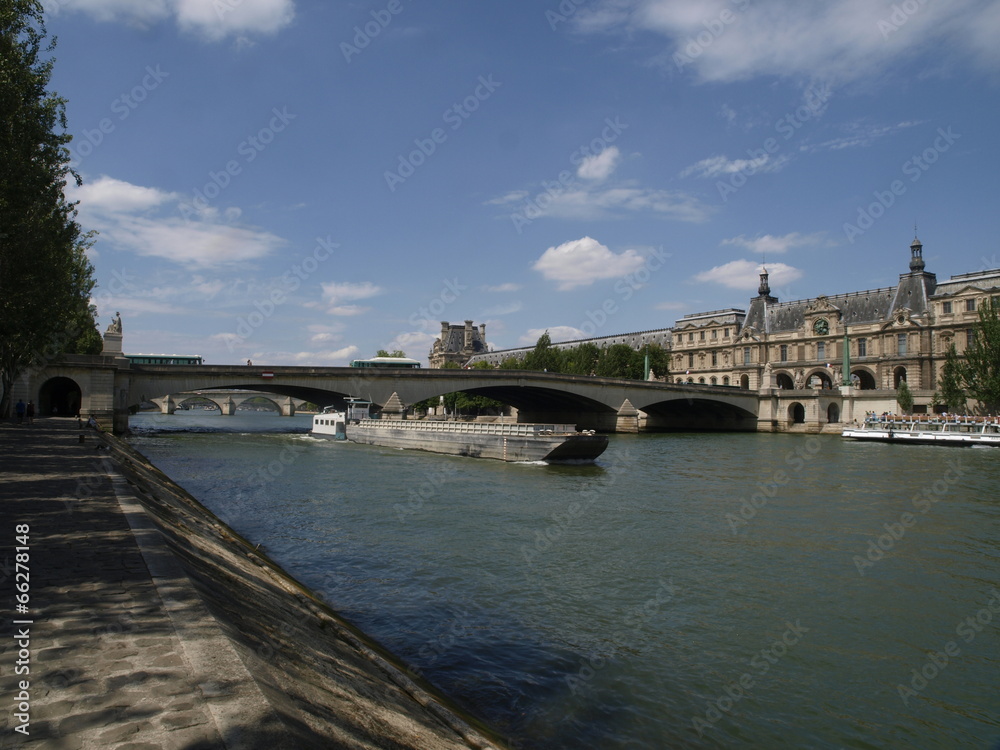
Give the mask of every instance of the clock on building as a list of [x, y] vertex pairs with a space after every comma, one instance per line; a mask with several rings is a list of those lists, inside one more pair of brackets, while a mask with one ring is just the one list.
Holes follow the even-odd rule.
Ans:
[[827, 335], [829, 332], [829, 322], [825, 319], [820, 319], [815, 322], [814, 326], [814, 330], [815, 334], [820, 335]]

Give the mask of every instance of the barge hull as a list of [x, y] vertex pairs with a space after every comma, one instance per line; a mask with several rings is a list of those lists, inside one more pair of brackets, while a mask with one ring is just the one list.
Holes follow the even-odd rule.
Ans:
[[510, 436], [455, 432], [434, 432], [384, 426], [371, 427], [351, 424], [347, 430], [348, 439], [356, 443], [396, 448], [420, 450], [445, 454], [519, 462], [546, 461], [593, 460], [603, 453], [608, 444], [608, 436], [583, 434], [564, 435]]

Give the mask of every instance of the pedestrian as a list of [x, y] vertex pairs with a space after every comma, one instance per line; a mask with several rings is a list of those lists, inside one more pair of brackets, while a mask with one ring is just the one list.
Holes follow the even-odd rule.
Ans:
[[29, 401], [26, 407], [26, 414], [28, 426], [29, 425], [33, 424], [33, 420], [35, 416], [35, 406], [33, 401]]
[[20, 398], [15, 407], [15, 411], [18, 425], [23, 424], [26, 411], [26, 406]]

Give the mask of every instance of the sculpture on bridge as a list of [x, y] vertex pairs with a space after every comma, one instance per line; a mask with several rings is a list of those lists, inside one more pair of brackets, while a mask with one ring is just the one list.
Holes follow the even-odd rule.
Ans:
[[109, 325], [106, 332], [109, 333], [113, 333], [122, 334], [122, 323], [120, 315], [120, 312], [116, 312], [114, 317], [112, 321]]

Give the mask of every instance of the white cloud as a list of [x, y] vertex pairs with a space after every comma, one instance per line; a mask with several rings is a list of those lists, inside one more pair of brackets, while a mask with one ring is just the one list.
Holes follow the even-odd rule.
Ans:
[[383, 292], [382, 288], [368, 281], [359, 283], [349, 282], [334, 282], [321, 284], [324, 300], [331, 304], [338, 304], [342, 302], [364, 299], [379, 295]]
[[672, 311], [686, 309], [689, 305], [682, 302], [676, 302], [669, 301], [656, 304], [653, 309], [660, 310], [665, 310]]
[[507, 282], [497, 285], [482, 287], [484, 291], [497, 293], [508, 292], [514, 292], [518, 291], [523, 287], [520, 284]]
[[645, 262], [644, 257], [631, 248], [617, 255], [592, 237], [585, 237], [548, 248], [533, 265], [533, 269], [541, 272], [546, 279], [558, 282], [558, 290], [563, 291], [590, 284], [601, 279], [620, 277], [638, 270]]
[[807, 235], [796, 232], [792, 232], [783, 236], [763, 235], [753, 238], [748, 238], [743, 235], [723, 240], [722, 245], [734, 245], [748, 249], [759, 255], [766, 255], [782, 254], [793, 248], [806, 247], [811, 247], [823, 244], [833, 244], [825, 241], [825, 232], [819, 232]]
[[894, 0], [834, 0], [823, 3], [808, 3], [797, 0], [772, 0], [765, 2], [718, 0], [598, 0], [574, 14], [574, 25], [580, 32], [652, 32], [667, 38], [669, 66], [683, 72], [690, 70], [702, 81], [727, 82], [746, 80], [759, 76], [800, 77], [844, 81], [884, 74], [886, 67], [926, 49], [938, 54], [965, 54], [992, 69], [1000, 58], [995, 40], [1000, 31], [1000, 6], [990, 0], [952, 0], [947, 3], [920, 3], [908, 14]]
[[550, 340], [554, 343], [583, 339], [589, 337], [586, 333], [580, 329], [570, 326], [553, 326], [546, 329], [529, 329], [519, 340], [519, 345], [524, 346], [536, 344], [538, 339], [546, 332], [550, 335]]
[[696, 198], [680, 192], [651, 190], [626, 186], [599, 190], [586, 188], [575, 188], [553, 196], [546, 206], [525, 214], [532, 219], [544, 216], [582, 220], [606, 219], [619, 217], [629, 213], [649, 212], [663, 215], [679, 221], [702, 222], [708, 218], [712, 210]]
[[716, 155], [702, 160], [686, 168], [680, 173], [680, 178], [695, 175], [701, 178], [714, 178], [719, 176], [745, 172], [750, 174], [762, 172], [773, 172], [779, 170], [787, 162], [787, 158], [782, 156], [772, 159], [768, 154], [754, 159], [739, 159], [731, 160], [721, 155]]
[[577, 176], [583, 179], [601, 182], [608, 178], [615, 170], [620, 159], [620, 150], [615, 146], [610, 146], [598, 154], [587, 156], [577, 169]]
[[[285, 244], [283, 239], [263, 230], [220, 220], [218, 210], [203, 211], [197, 218], [186, 219], [179, 213], [184, 199], [180, 194], [132, 184], [106, 176], [79, 187], [71, 185], [66, 188], [67, 199], [79, 202], [78, 211], [81, 224], [88, 229], [97, 229], [100, 233], [98, 244], [108, 242], [120, 249], [140, 255], [164, 258], [185, 266], [210, 267], [258, 259], [268, 255]], [[172, 209], [171, 214], [163, 215], [164, 209]]]
[[500, 316], [512, 314], [521, 311], [523, 308], [523, 303], [520, 301], [515, 301], [510, 303], [489, 308], [483, 311], [483, 315], [488, 316]]
[[[735, 260], [699, 273], [694, 276], [694, 281], [717, 283], [732, 289], [743, 290], [756, 290], [759, 285], [759, 276], [762, 267], [759, 263], [748, 260]], [[773, 285], [787, 284], [804, 276], [801, 270], [782, 263], [767, 264], [769, 276], [769, 282]]]
[[67, 199], [81, 202], [81, 210], [104, 215], [114, 213], [124, 214], [148, 210], [182, 198], [179, 194], [133, 184], [104, 175], [79, 187], [72, 183], [66, 187]]
[[309, 351], [293, 353], [275, 353], [271, 355], [258, 355], [271, 361], [287, 361], [291, 359], [300, 364], [345, 365], [358, 354], [359, 348], [353, 344], [340, 349], [329, 351]]
[[182, 30], [210, 41], [218, 41], [231, 36], [246, 44], [246, 34], [273, 34], [290, 24], [294, 16], [295, 8], [293, 0], [74, 0], [67, 2], [49, 0], [44, 4], [50, 13], [81, 11], [103, 22], [123, 22], [143, 28], [148, 28], [155, 24], [172, 18]]

